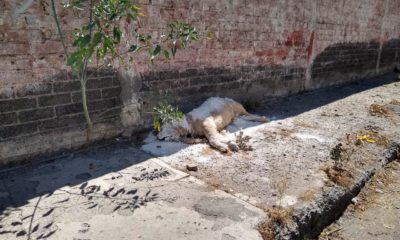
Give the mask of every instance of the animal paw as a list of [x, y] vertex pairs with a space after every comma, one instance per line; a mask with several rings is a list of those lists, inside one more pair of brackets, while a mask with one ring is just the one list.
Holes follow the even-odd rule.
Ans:
[[239, 151], [239, 147], [235, 142], [231, 141], [230, 140], [227, 144], [230, 150], [234, 151], [235, 152]]
[[217, 147], [218, 150], [224, 153], [225, 153], [229, 152], [229, 148], [222, 146]]
[[210, 142], [211, 147], [212, 146], [221, 152], [226, 153], [229, 151], [228, 145], [224, 144], [220, 142]]

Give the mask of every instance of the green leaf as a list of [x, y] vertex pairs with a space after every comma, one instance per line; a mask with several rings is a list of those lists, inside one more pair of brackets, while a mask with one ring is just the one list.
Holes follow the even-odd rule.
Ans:
[[87, 35], [83, 36], [78, 36], [75, 40], [73, 44], [73, 46], [78, 46], [83, 47], [88, 46], [86, 45], [90, 42], [91, 38], [90, 35]]
[[166, 59], [170, 59], [170, 55], [168, 51], [166, 50], [164, 50], [164, 55]]
[[103, 36], [104, 35], [100, 32], [96, 32], [94, 35], [92, 45], [95, 46], [96, 46], [100, 43]]
[[109, 18], [110, 21], [112, 21], [119, 16], [115, 13], [111, 14], [111, 16]]
[[115, 46], [112, 40], [111, 39], [111, 38], [105, 36], [103, 39], [103, 54], [105, 55], [109, 52], [110, 52], [114, 55], [116, 50], [115, 47]]
[[90, 35], [85, 35], [82, 39], [80, 43], [81, 46], [87, 46], [89, 43], [91, 39]]
[[131, 9], [136, 12], [138, 12], [140, 9], [138, 6], [134, 5], [133, 5]]
[[131, 52], [135, 52], [139, 50], [140, 48], [140, 46], [136, 45], [131, 45], [128, 51]]
[[152, 56], [156, 57], [157, 56], [159, 55], [161, 50], [161, 46], [160, 45], [156, 45], [155, 49], [153, 51]]
[[114, 26], [113, 32], [113, 36], [117, 43], [119, 43], [121, 39], [122, 33], [122, 32], [119, 28], [115, 27]]
[[81, 49], [71, 54], [69, 58], [67, 59], [67, 63], [72, 69], [80, 71], [83, 65], [84, 55], [84, 49]]

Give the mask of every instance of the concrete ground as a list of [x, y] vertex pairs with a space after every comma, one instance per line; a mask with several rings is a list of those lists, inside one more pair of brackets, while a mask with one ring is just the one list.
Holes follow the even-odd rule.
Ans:
[[320, 240], [358, 240], [356, 239], [373, 240], [377, 239], [384, 240], [394, 240], [399, 239], [400, 233], [400, 161], [395, 161], [385, 167], [378, 172], [361, 192], [359, 196], [354, 199], [353, 203], [346, 211], [340, 219], [326, 229], [320, 236]]
[[133, 147], [113, 146], [91, 152], [77, 154], [63, 160], [42, 165], [32, 168], [28, 167], [15, 172], [3, 174], [0, 187], [0, 201], [3, 208], [0, 219], [0, 239], [171, 239], [261, 239], [255, 227], [265, 214], [260, 210], [222, 191], [211, 189], [200, 181], [170, 167]]
[[[400, 85], [393, 74], [348, 85], [320, 90], [265, 103], [253, 111], [270, 117], [271, 122], [263, 124], [254, 123], [238, 119], [227, 129], [227, 135], [233, 137], [241, 132], [251, 140], [241, 139], [242, 145], [253, 148], [223, 155], [205, 144], [189, 145], [178, 143], [158, 142], [151, 133], [140, 148], [129, 142], [122, 142], [69, 155], [59, 160], [2, 172], [0, 176], [0, 239], [222, 239], [226, 240], [243, 239], [302, 239], [306, 237], [316, 238], [325, 227], [340, 216], [347, 206], [373, 174], [398, 157], [400, 129], [400, 100], [399, 95]], [[189, 163], [198, 166], [198, 171], [190, 172], [185, 168]]]
[[133, 239], [222, 239], [226, 240], [237, 239], [262, 239], [255, 226], [265, 215], [261, 210], [222, 191], [212, 189], [200, 181], [170, 167], [164, 163], [135, 148], [127, 146], [112, 146], [94, 151], [77, 154], [62, 160], [3, 174], [0, 187], [0, 203], [3, 209], [0, 218], [0, 239]]
[[[268, 102], [255, 111], [270, 118], [271, 122], [264, 124], [253, 123], [238, 119], [228, 128], [228, 132], [238, 135], [240, 131], [251, 138], [249, 144], [254, 150], [228, 154], [222, 154], [205, 144], [189, 146], [179, 143], [169, 143], [156, 141], [153, 136], [148, 137], [142, 149], [158, 156], [165, 162], [178, 169], [185, 171], [185, 165], [196, 164], [199, 170], [190, 174], [253, 205], [267, 210], [279, 206], [288, 209], [294, 217], [294, 223], [280, 233], [278, 238], [294, 238], [307, 235], [315, 237], [326, 224], [336, 218], [372, 173], [394, 158], [398, 149], [393, 143], [400, 143], [400, 101], [399, 96], [400, 82], [393, 82], [397, 76], [387, 74], [386, 76], [339, 87], [329, 88]], [[337, 160], [341, 171], [335, 170], [335, 163], [330, 156], [331, 151], [339, 143], [343, 144], [342, 158]]]

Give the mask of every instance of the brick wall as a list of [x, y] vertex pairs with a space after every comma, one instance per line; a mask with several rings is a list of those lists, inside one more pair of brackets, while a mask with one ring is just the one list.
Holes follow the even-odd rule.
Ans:
[[[142, 92], [145, 96], [149, 95], [153, 92], [169, 90], [172, 91], [172, 99], [184, 109], [188, 109], [198, 104], [206, 98], [212, 96], [228, 96], [236, 99], [240, 101], [256, 100], [261, 100], [259, 96], [270, 96], [268, 97], [287, 95], [302, 90], [303, 86], [300, 84], [304, 81], [305, 75], [305, 69], [297, 66], [270, 66], [261, 65], [257, 66], [246, 66], [234, 68], [218, 68], [188, 69], [181, 71], [167, 71], [146, 73], [141, 76], [141, 80], [143, 85]], [[145, 98], [146, 100], [151, 101], [151, 97]]]
[[[53, 78], [54, 82], [42, 84], [26, 84], [23, 89], [19, 88], [18, 91], [9, 90], [9, 94], [3, 93], [0, 97], [0, 142], [12, 138], [38, 134], [42, 134], [53, 130], [84, 126], [85, 120], [83, 115], [82, 100], [80, 89], [80, 82], [76, 80], [72, 80], [66, 76], [62, 77]], [[119, 83], [115, 77], [115, 74], [109, 73], [88, 80], [87, 86], [88, 108], [95, 122], [104, 121], [117, 121], [119, 117], [120, 105], [119, 95], [121, 90]]]
[[371, 42], [369, 43], [354, 43], [336, 44], [328, 47], [321, 53], [317, 55], [312, 64], [312, 73], [311, 78], [312, 82], [312, 86], [317, 87], [327, 85], [332, 85], [337, 83], [340, 81], [347, 81], [351, 78], [355, 78], [357, 79], [368, 75], [372, 75], [376, 73], [379, 45], [377, 42]]
[[[129, 74], [118, 81], [115, 75], [99, 74], [93, 82], [98, 83], [89, 92], [91, 110], [112, 109], [110, 126], [99, 128], [96, 139], [117, 134], [119, 113], [124, 126], [143, 122], [138, 118], [141, 104], [151, 105], [153, 95], [160, 90], [168, 90], [180, 105], [194, 105], [209, 96], [228, 96], [241, 100], [248, 98], [261, 99], [273, 96], [280, 96], [340, 83], [389, 71], [399, 61], [400, 47], [400, 2], [396, 0], [267, 0], [189, 1], [171, 0], [137, 0], [146, 16], [140, 19], [138, 26], [140, 31], [156, 34], [164, 29], [165, 24], [174, 19], [183, 19], [198, 27], [203, 32], [212, 32], [214, 37], [210, 39], [204, 39], [184, 50], [179, 51], [175, 59], [169, 62], [161, 61], [155, 66], [148, 64], [148, 58], [143, 54], [135, 55], [135, 62]], [[76, 146], [82, 143], [83, 136], [73, 133], [77, 126], [84, 126], [79, 102], [78, 83], [68, 78], [59, 77], [68, 69], [65, 65], [65, 58], [55, 30], [52, 16], [46, 10], [35, 5], [25, 13], [12, 18], [14, 10], [19, 1], [3, 0], [0, 4], [0, 158], [6, 161], [36, 153], [59, 149], [60, 145], [50, 144], [55, 138], [66, 139], [70, 134], [68, 146]], [[58, 7], [64, 30], [69, 31], [84, 21], [84, 13], [80, 18]], [[20, 146], [39, 141], [50, 143], [38, 150], [35, 145], [23, 152], [12, 150], [12, 146]], [[122, 90], [121, 99], [119, 95], [119, 84]]]
[[[85, 134], [86, 122], [83, 114], [82, 101], [79, 82], [67, 74], [61, 74], [51, 77], [49, 82], [28, 84], [16, 89], [6, 87], [0, 95], [0, 164], [14, 160], [19, 160], [43, 153], [76, 147], [85, 143]], [[121, 132], [120, 125], [121, 100], [120, 95], [121, 89], [120, 84], [113, 71], [93, 73], [87, 84], [87, 92], [88, 108], [95, 127], [93, 135], [96, 140], [112, 137]]]

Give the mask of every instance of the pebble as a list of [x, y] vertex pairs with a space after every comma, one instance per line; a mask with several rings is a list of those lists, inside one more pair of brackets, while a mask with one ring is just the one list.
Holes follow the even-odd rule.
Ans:
[[194, 164], [189, 164], [187, 165], [186, 166], [187, 170], [190, 171], [198, 171], [198, 166]]
[[351, 202], [353, 202], [351, 203], [355, 205], [359, 202], [359, 198], [358, 197], [354, 197], [355, 198], [352, 198]]

